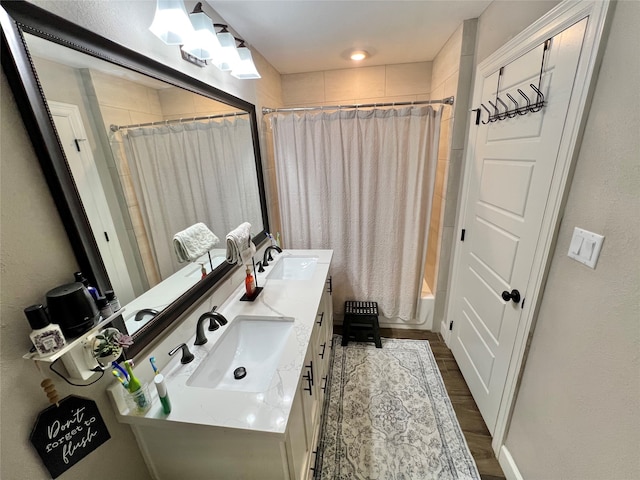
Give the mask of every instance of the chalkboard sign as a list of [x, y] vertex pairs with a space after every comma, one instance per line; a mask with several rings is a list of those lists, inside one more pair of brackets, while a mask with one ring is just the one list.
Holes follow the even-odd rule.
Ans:
[[56, 478], [109, 439], [110, 435], [102, 418], [95, 402], [78, 396], [70, 395], [59, 402], [59, 406], [53, 405], [41, 412], [38, 417], [31, 433], [30, 439], [52, 477]]

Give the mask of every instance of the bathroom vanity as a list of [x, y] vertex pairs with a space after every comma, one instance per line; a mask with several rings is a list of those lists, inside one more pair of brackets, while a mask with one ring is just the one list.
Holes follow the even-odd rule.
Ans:
[[[121, 386], [115, 385], [108, 390], [119, 421], [130, 424], [152, 476], [157, 479], [312, 479], [321, 421], [324, 392], [328, 378], [333, 319], [329, 269], [333, 252], [329, 250], [284, 250], [256, 279], [264, 289], [254, 302], [239, 301], [245, 291], [242, 284], [216, 309], [230, 322], [211, 332], [206, 330], [209, 321], [204, 323], [208, 343], [194, 347], [195, 329], [190, 338], [183, 339], [196, 359], [187, 364], [180, 364], [180, 352], [163, 368], [172, 408], [171, 414], [165, 415], [155, 393], [151, 409], [142, 416], [130, 413], [123, 400]], [[164, 350], [149, 353], [157, 358], [168, 355]], [[235, 379], [239, 366], [244, 368], [243, 378]]]

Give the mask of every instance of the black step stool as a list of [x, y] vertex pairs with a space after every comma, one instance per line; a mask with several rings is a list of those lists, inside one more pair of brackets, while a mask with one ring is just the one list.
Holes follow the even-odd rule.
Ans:
[[361, 301], [346, 301], [344, 311], [342, 346], [346, 346], [350, 340], [359, 341], [374, 341], [377, 348], [382, 348], [379, 331], [378, 312], [377, 302]]

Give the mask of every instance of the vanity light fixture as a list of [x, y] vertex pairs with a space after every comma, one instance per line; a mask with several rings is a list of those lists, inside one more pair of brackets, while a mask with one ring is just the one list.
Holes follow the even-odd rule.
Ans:
[[239, 58], [239, 62], [232, 68], [231, 75], [240, 79], [259, 79], [261, 77], [254, 64], [250, 50], [241, 42], [237, 49]]
[[369, 57], [369, 53], [363, 50], [356, 50], [351, 53], [350, 58], [355, 61], [361, 61]]
[[187, 38], [181, 48], [184, 52], [195, 57], [200, 60], [209, 60], [220, 55], [221, 46], [210, 18], [202, 10], [199, 2], [195, 9], [189, 16], [193, 29], [193, 33]]
[[152, 33], [162, 40], [166, 45], [180, 45], [184, 43], [187, 37], [191, 35], [193, 31], [192, 25], [184, 5], [183, 0], [157, 0], [156, 9], [153, 21], [149, 29]]
[[218, 24], [214, 24], [215, 27], [220, 27], [223, 29], [217, 34], [217, 38], [221, 46], [221, 50], [220, 57], [216, 59], [213, 59], [212, 63], [222, 71], [231, 71], [240, 61], [240, 59], [236, 45], [236, 39], [232, 34], [228, 32], [226, 25]]
[[[228, 31], [228, 25], [213, 23], [211, 19], [202, 9], [202, 3], [198, 2], [191, 14], [187, 15], [184, 5], [183, 0], [157, 0], [156, 14], [150, 30], [168, 45], [180, 45], [182, 58], [201, 67], [212, 64], [221, 70], [231, 72], [232, 76], [241, 79], [257, 79], [261, 78], [254, 64], [251, 52], [242, 39], [237, 38]], [[183, 23], [183, 18], [188, 22], [188, 28], [181, 27], [178, 31], [176, 26]], [[217, 33], [216, 28], [220, 29]]]

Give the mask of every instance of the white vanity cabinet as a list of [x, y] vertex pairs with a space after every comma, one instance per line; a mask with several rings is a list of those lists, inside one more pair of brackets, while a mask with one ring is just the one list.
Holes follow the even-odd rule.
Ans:
[[[117, 384], [110, 391], [119, 421], [130, 424], [152, 477], [159, 480], [189, 479], [260, 480], [312, 480], [322, 420], [323, 405], [330, 364], [333, 315], [329, 270], [332, 254], [331, 250], [289, 251], [291, 255], [315, 256], [318, 260], [313, 277], [305, 281], [271, 280], [259, 279], [265, 288], [254, 304], [238, 301], [243, 292], [240, 288], [219, 307], [229, 321], [228, 325], [213, 333], [208, 333], [209, 343], [191, 349], [197, 359], [186, 365], [180, 365], [177, 359], [164, 370], [173, 409], [169, 415], [164, 415], [158, 402], [154, 400], [151, 410], [142, 416], [133, 415], [122, 405]], [[205, 358], [216, 359], [215, 347], [224, 333], [238, 318], [267, 317], [275, 313], [295, 320], [269, 388], [262, 392], [238, 391], [193, 386], [188, 381]]]
[[306, 354], [302, 373], [291, 413], [287, 430], [287, 451], [291, 475], [291, 479], [300, 480], [312, 478], [315, 464], [315, 457], [318, 446], [326, 386], [328, 380], [333, 328], [333, 310], [329, 278], [317, 314], [310, 342]]

